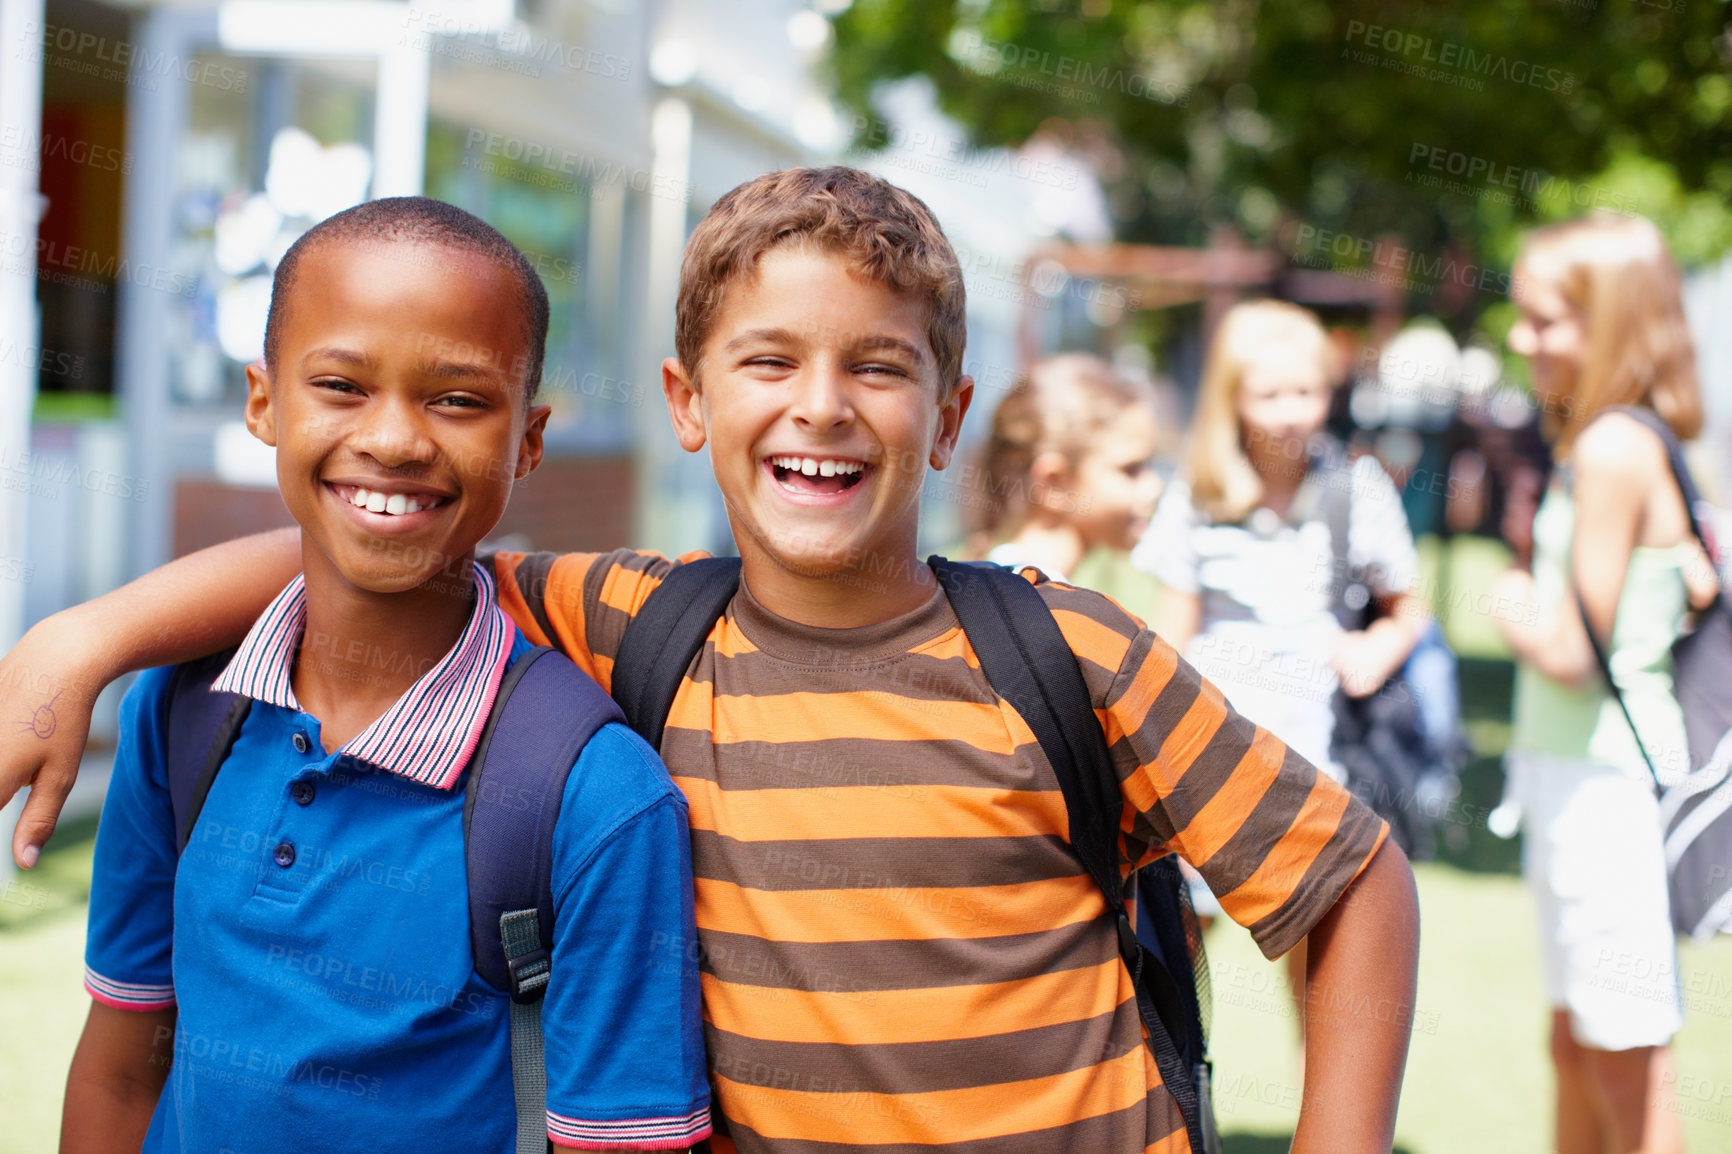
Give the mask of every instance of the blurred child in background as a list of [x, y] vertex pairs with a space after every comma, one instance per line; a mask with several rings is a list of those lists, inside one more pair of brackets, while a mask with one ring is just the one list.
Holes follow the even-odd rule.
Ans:
[[1055, 580], [1099, 589], [1118, 598], [1128, 610], [1146, 618], [1152, 611], [1155, 585], [1120, 563], [1146, 530], [1163, 489], [1152, 462], [1159, 443], [1152, 390], [1126, 378], [1098, 356], [1072, 353], [1037, 361], [999, 405], [984, 449], [982, 473], [988, 498], [985, 529], [996, 543], [987, 558], [1010, 567], [1033, 565]]
[[[1634, 723], [1659, 775], [1684, 768], [1685, 728], [1673, 691], [1670, 649], [1688, 605], [1706, 605], [1716, 590], [1712, 571], [1696, 542], [1660, 436], [1610, 405], [1651, 408], [1684, 440], [1696, 435], [1703, 421], [1693, 351], [1682, 307], [1680, 274], [1658, 230], [1644, 218], [1592, 217], [1534, 231], [1524, 245], [1513, 278], [1520, 315], [1508, 343], [1527, 363], [1557, 467], [1532, 523], [1533, 573], [1512, 569], [1502, 576], [1493, 603], [1519, 607], [1497, 619], [1518, 664], [1508, 767], [1524, 816], [1524, 873], [1537, 898], [1552, 1015], [1550, 1047], [1557, 1078], [1556, 1148], [1563, 1154], [1682, 1150], [1682, 1134], [1668, 1100], [1669, 1040], [1681, 1023], [1660, 819], [1648, 767], [1630, 727]], [[1583, 613], [1602, 642], [1630, 715], [1627, 721], [1600, 673], [1582, 621]]]
[[[1359, 698], [1371, 694], [1401, 667], [1431, 621], [1426, 607], [1409, 592], [1417, 559], [1400, 497], [1375, 458], [1365, 455], [1352, 464], [1346, 560], [1386, 612], [1367, 628], [1347, 633], [1333, 615], [1335, 554], [1324, 512], [1322, 466], [1331, 461], [1344, 468], [1343, 449], [1322, 435], [1338, 367], [1334, 350], [1315, 315], [1290, 303], [1261, 301], [1238, 304], [1224, 317], [1207, 356], [1184, 472], [1168, 487], [1150, 529], [1131, 557], [1162, 583], [1155, 630], [1220, 687], [1234, 705], [1339, 781], [1345, 775], [1331, 756], [1336, 689]], [[1304, 943], [1287, 956], [1294, 992], [1303, 990]], [[1200, 914], [1212, 912], [1213, 899], [1195, 884], [1192, 896]]]

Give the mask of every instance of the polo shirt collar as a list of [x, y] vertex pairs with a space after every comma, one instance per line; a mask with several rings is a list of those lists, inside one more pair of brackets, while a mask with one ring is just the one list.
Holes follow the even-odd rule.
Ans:
[[[447, 790], [455, 784], [474, 751], [491, 710], [515, 635], [511, 620], [496, 604], [494, 581], [485, 567], [475, 564], [475, 601], [468, 621], [452, 649], [377, 720], [341, 748], [342, 754], [425, 785]], [[216, 692], [231, 692], [286, 709], [303, 712], [292, 690], [291, 672], [306, 626], [306, 595], [303, 576], [297, 575], [261, 616], [211, 689]]]

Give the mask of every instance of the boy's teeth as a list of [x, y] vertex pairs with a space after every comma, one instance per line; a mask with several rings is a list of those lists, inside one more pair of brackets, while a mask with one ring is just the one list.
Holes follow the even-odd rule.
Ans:
[[825, 477], [856, 474], [862, 471], [863, 466], [858, 462], [835, 459], [819, 459], [797, 456], [771, 457], [771, 462], [774, 466], [809, 476], [821, 476]]
[[432, 508], [438, 503], [434, 498], [422, 499], [401, 494], [389, 494], [356, 486], [348, 499], [351, 504], [375, 513], [383, 513], [389, 515], [404, 515]]

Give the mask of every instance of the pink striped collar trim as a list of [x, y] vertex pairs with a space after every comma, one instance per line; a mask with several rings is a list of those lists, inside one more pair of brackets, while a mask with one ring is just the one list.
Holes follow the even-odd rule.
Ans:
[[[490, 713], [514, 638], [514, 625], [496, 603], [494, 581], [485, 567], [475, 565], [475, 603], [468, 621], [453, 648], [378, 719], [341, 749], [343, 754], [420, 783], [442, 789], [452, 788], [471, 757]], [[297, 712], [303, 712], [293, 692], [291, 678], [294, 660], [302, 644], [306, 619], [306, 595], [303, 577], [297, 576], [267, 608], [212, 688], [241, 695]]]

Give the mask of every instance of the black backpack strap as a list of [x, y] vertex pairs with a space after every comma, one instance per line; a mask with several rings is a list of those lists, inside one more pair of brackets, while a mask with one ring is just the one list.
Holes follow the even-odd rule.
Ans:
[[1121, 788], [1085, 681], [1073, 652], [1041, 595], [1021, 575], [996, 565], [952, 562], [936, 556], [929, 559], [992, 688], [1023, 717], [1053, 768], [1066, 801], [1071, 847], [1104, 896], [1116, 924], [1121, 956], [1132, 977], [1151, 1049], [1168, 1090], [1180, 1107], [1194, 1151], [1208, 1151], [1196, 1072], [1187, 1068], [1182, 1052], [1195, 1029], [1195, 992], [1188, 1001], [1168, 968], [1139, 941], [1127, 910], [1116, 819], [1123, 806]]
[[570, 772], [583, 747], [603, 725], [625, 719], [611, 699], [562, 654], [542, 646], [523, 654], [502, 677], [492, 709], [469, 766], [463, 817], [472, 945], [477, 973], [495, 988], [510, 994], [510, 1027], [518, 1154], [539, 1154], [547, 1149], [545, 1109], [546, 1078], [540, 1004], [550, 977], [554, 922], [552, 879], [553, 838]]
[[230, 650], [176, 666], [170, 677], [165, 728], [167, 774], [178, 853], [184, 851], [214, 779], [229, 754], [250, 709], [251, 699], [237, 694], [211, 692], [211, 687], [235, 654]]
[[612, 675], [611, 688], [631, 727], [659, 752], [667, 715], [684, 675], [740, 586], [740, 562], [738, 558], [706, 558], [674, 566], [642, 604], [623, 632]]
[[1307, 475], [1294, 499], [1293, 511], [1301, 521], [1310, 516], [1322, 521], [1330, 534], [1331, 568], [1329, 581], [1330, 609], [1344, 630], [1353, 631], [1363, 628], [1371, 613], [1371, 591], [1362, 574], [1354, 573], [1349, 554], [1352, 513], [1353, 480], [1352, 467], [1344, 447], [1332, 439], [1326, 439], [1313, 454]]

